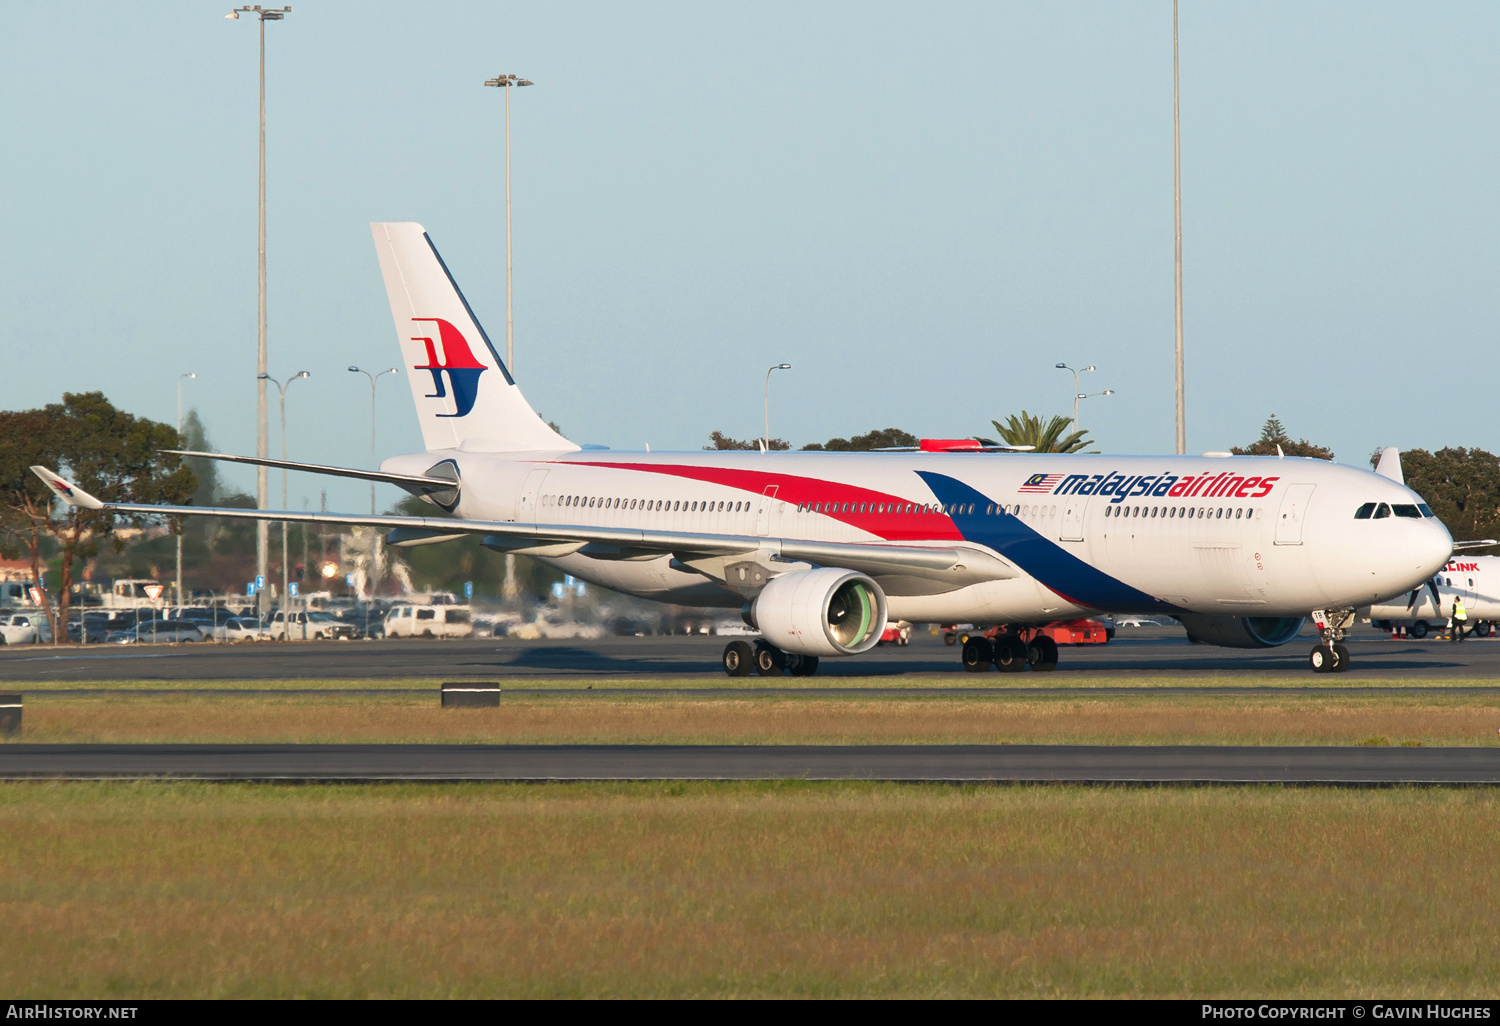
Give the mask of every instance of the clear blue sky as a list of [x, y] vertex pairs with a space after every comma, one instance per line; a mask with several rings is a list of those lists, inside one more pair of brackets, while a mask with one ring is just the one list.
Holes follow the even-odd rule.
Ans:
[[[514, 98], [517, 377], [534, 405], [575, 440], [628, 448], [700, 447], [711, 429], [757, 435], [764, 367], [792, 362], [773, 382], [773, 432], [800, 443], [892, 425], [932, 436], [970, 435], [1011, 411], [1067, 412], [1072, 380], [1053, 363], [1097, 364], [1082, 420], [1110, 452], [1168, 452], [1172, 444], [1171, 3], [385, 4], [306, 1], [268, 30], [270, 363], [275, 376], [310, 370], [288, 401], [292, 458], [363, 465], [368, 462], [368, 385], [346, 365], [390, 366], [399, 357], [366, 223], [416, 219], [426, 225], [494, 338], [504, 337], [502, 94], [480, 83], [500, 71], [535, 80]], [[1500, 447], [1495, 418], [1497, 78], [1500, 7], [1492, 3], [1187, 3], [1182, 12], [1183, 160], [1190, 451], [1250, 441], [1268, 414], [1357, 464], [1377, 445]], [[222, 451], [254, 452], [256, 24], [197, 0], [144, 5], [35, 4], [9, 9], [0, 42], [1, 408], [23, 408], [93, 388], [137, 414], [173, 420], [177, 374], [196, 371], [187, 393]], [[384, 379], [380, 401], [380, 454], [421, 448], [406, 386]], [[360, 485], [328, 483], [330, 506], [360, 509]], [[292, 505], [318, 501], [319, 480], [293, 478]]]

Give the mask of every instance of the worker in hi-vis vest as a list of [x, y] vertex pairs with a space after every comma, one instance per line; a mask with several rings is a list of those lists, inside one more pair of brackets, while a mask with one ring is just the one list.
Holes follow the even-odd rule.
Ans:
[[1451, 623], [1450, 641], [1461, 643], [1464, 636], [1464, 624], [1467, 618], [1467, 614], [1461, 600], [1455, 596]]

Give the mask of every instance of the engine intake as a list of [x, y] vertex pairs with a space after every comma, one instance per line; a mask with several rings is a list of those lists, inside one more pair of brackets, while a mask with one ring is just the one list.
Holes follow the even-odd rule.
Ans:
[[877, 645], [887, 625], [887, 601], [881, 589], [868, 576], [839, 568], [824, 568], [783, 574], [772, 579], [755, 598], [749, 609], [749, 618], [768, 641], [785, 652], [813, 656], [842, 656], [862, 653]]
[[1306, 617], [1274, 617], [1214, 616], [1195, 614], [1183, 614], [1176, 617], [1186, 629], [1191, 642], [1234, 648], [1258, 648], [1275, 647], [1291, 642], [1299, 633]]

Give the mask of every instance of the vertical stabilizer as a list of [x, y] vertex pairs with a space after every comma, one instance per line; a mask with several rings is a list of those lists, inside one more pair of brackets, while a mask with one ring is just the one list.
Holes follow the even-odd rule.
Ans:
[[423, 227], [415, 223], [372, 223], [373, 237], [426, 448], [500, 452], [576, 450], [576, 446], [549, 427], [529, 405], [472, 312]]
[[1387, 478], [1404, 485], [1404, 477], [1401, 465], [1399, 450], [1395, 447], [1386, 447], [1382, 451], [1374, 472]]

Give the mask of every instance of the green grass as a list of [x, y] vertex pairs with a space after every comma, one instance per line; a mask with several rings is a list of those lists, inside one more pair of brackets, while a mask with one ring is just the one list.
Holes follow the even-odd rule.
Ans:
[[1500, 794], [1467, 790], [997, 788], [785, 783], [282, 787], [172, 784], [0, 784], [0, 992], [64, 997], [625, 996], [1021, 996], [1494, 997], [1500, 989]]
[[443, 710], [434, 691], [426, 695], [322, 693], [307, 694], [74, 695], [42, 692], [26, 695], [23, 732], [10, 740], [34, 743], [324, 743], [811, 744], [919, 743], [1018, 744], [1235, 744], [1352, 745], [1366, 743], [1479, 746], [1500, 744], [1500, 696], [1380, 694], [1252, 695], [1236, 692], [1201, 695], [994, 692], [985, 694], [851, 694], [825, 690], [788, 694], [643, 694], [620, 691], [542, 695], [520, 691], [505, 692], [498, 709]]

